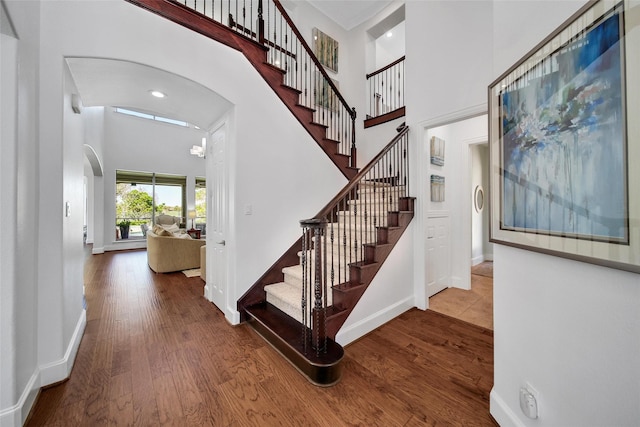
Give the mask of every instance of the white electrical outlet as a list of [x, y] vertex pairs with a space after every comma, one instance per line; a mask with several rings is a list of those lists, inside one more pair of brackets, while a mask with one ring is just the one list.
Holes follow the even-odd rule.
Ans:
[[520, 390], [520, 407], [523, 413], [529, 418], [534, 419], [538, 419], [538, 407], [537, 400], [535, 395], [535, 391], [531, 391], [529, 387], [521, 387]]

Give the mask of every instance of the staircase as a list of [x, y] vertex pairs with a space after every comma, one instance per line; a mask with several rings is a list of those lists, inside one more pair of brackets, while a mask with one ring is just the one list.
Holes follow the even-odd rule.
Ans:
[[398, 135], [360, 172], [356, 167], [355, 128], [355, 110], [348, 105], [291, 20], [278, 0], [265, 0], [267, 7], [263, 8], [263, 0], [182, 0], [183, 4], [173, 0], [126, 0], [242, 52], [287, 107], [350, 182], [312, 219], [301, 221], [302, 235], [237, 302], [242, 322], [247, 322], [314, 384], [324, 386], [335, 384], [341, 377], [344, 349], [333, 339], [408, 226], [414, 214], [414, 198], [409, 196], [408, 127], [398, 127]]
[[[194, 0], [179, 2], [172, 0], [125, 0], [222, 43], [243, 53], [249, 61], [301, 124], [348, 180], [357, 175], [355, 139], [355, 109], [350, 107], [339, 92], [303, 38], [278, 0], [265, 0], [267, 6], [265, 11], [262, 0], [248, 2], [240, 0], [226, 1]], [[241, 21], [234, 14], [244, 17]]]
[[[340, 364], [343, 353], [334, 340], [336, 335], [357, 303], [408, 226], [414, 215], [414, 198], [408, 196], [408, 127], [403, 127], [394, 139], [313, 219], [302, 221], [302, 236], [256, 283], [238, 302], [238, 308], [244, 320], [256, 325], [262, 335], [316, 385], [331, 385], [340, 379]], [[281, 330], [283, 323], [297, 333]]]

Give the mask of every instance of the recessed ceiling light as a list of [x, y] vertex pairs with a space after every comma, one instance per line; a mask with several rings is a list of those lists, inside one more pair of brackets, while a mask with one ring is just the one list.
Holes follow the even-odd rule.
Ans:
[[150, 92], [153, 96], [158, 98], [162, 98], [167, 97], [165, 96], [167, 95], [162, 92], [155, 90], [151, 90]]
[[391, 38], [393, 35], [394, 34], [390, 31], [386, 33], [386, 37], [389, 38]]

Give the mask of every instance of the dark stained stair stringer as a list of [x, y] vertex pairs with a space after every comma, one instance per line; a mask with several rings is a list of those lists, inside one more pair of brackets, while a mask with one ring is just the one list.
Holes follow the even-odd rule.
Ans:
[[300, 91], [284, 84], [284, 78], [286, 71], [267, 63], [267, 54], [269, 48], [241, 35], [235, 31], [187, 7], [169, 0], [125, 0], [131, 3], [141, 7], [239, 51], [243, 53], [249, 61], [301, 124], [348, 180], [352, 179], [357, 173], [358, 169], [350, 166], [350, 156], [338, 153], [338, 143], [327, 138], [326, 126], [313, 122], [313, 109], [299, 104]]

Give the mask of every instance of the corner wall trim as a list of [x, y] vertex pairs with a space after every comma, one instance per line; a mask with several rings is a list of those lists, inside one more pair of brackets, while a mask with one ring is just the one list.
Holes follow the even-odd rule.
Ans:
[[36, 369], [30, 378], [23, 391], [18, 401], [14, 406], [0, 410], [0, 426], [5, 427], [18, 427], [23, 425], [26, 420], [39, 392], [40, 377], [40, 373], [38, 369]]
[[442, 126], [456, 122], [487, 114], [488, 110], [488, 105], [485, 103], [473, 106], [422, 121], [417, 124], [417, 128], [427, 129]]
[[503, 399], [499, 396], [494, 387], [490, 393], [490, 413], [499, 425], [504, 426], [526, 427], [516, 415], [507, 405]]
[[63, 358], [57, 361], [40, 366], [40, 387], [43, 387], [64, 380], [70, 375], [85, 328], [86, 324], [86, 309], [82, 309], [80, 316], [66, 352]]
[[346, 328], [340, 329], [336, 336], [336, 340], [340, 345], [345, 346], [393, 319], [408, 310], [414, 307], [414, 295], [410, 296], [393, 304], [365, 318]]

